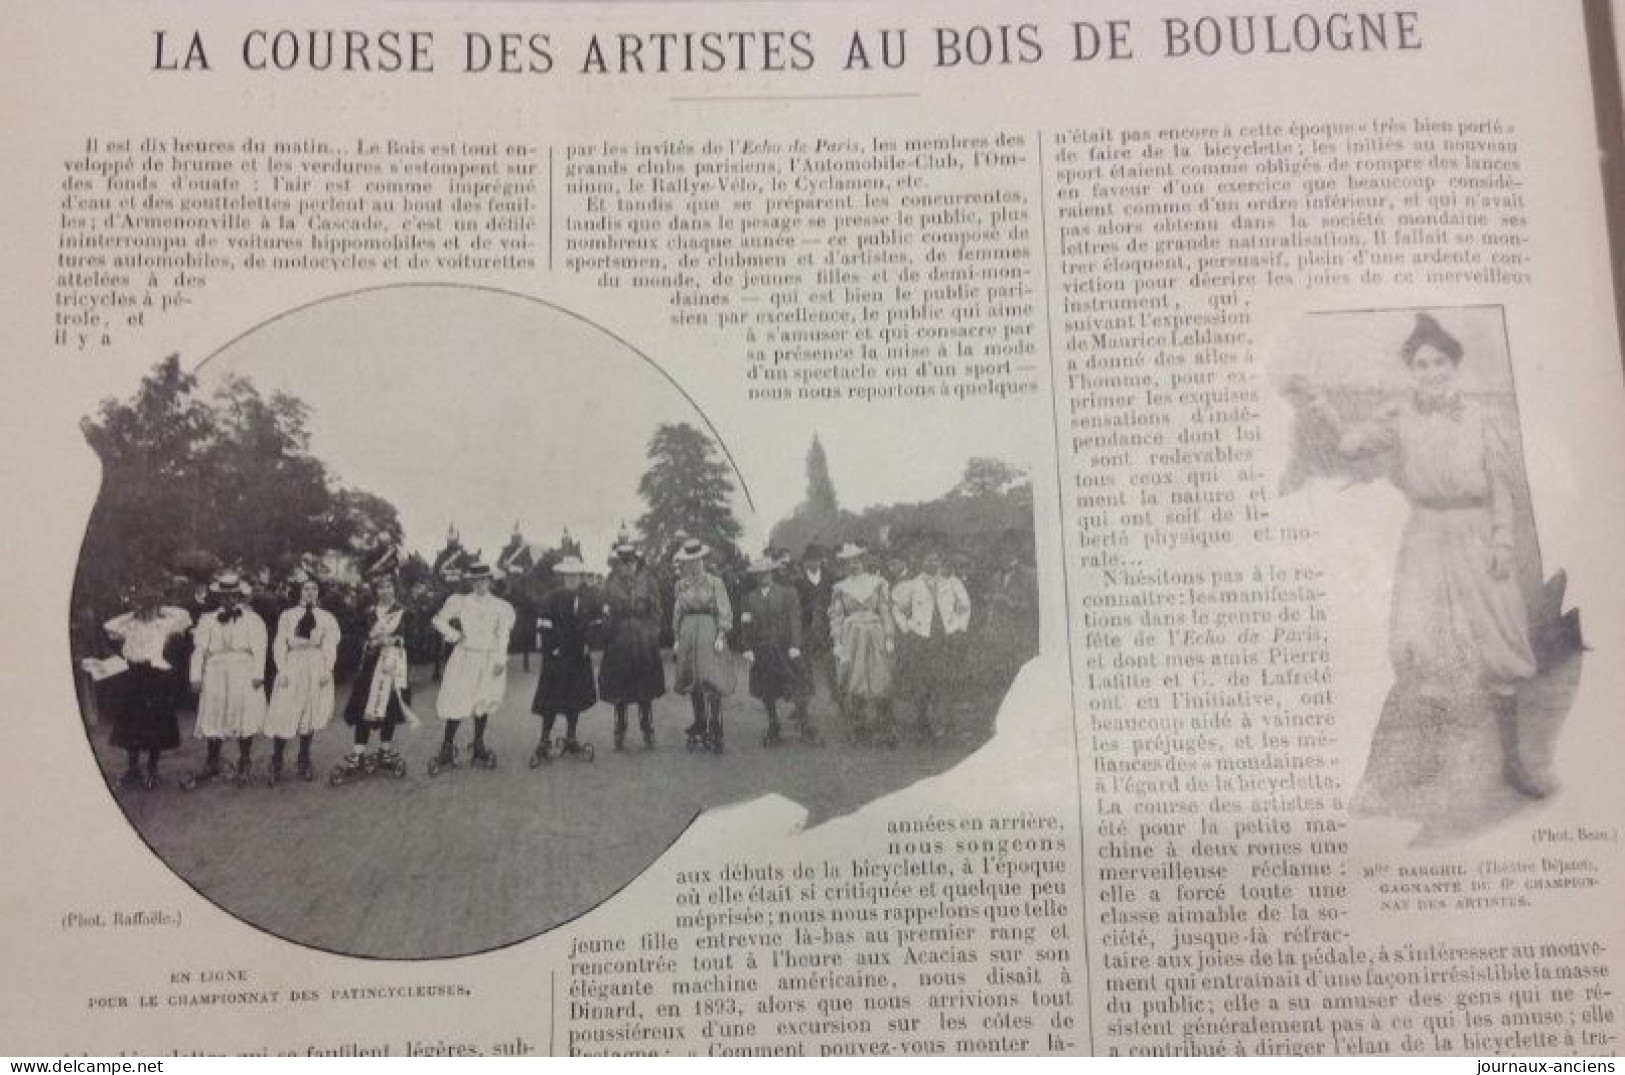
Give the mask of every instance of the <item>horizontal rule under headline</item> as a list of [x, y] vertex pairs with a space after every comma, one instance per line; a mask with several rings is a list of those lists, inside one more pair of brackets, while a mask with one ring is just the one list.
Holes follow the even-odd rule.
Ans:
[[[740, 30], [595, 33], [563, 50], [550, 33], [462, 31], [455, 49], [460, 74], [545, 74], [568, 69], [582, 75], [713, 74], [805, 72], [833, 64], [846, 71], [898, 70], [922, 62], [939, 69], [1028, 65], [1057, 55], [1071, 62], [1134, 59], [1148, 54], [1167, 59], [1233, 56], [1416, 51], [1423, 47], [1417, 13], [1409, 10], [1333, 11], [1160, 18], [1152, 28], [1139, 27], [1131, 20], [1076, 21], [1048, 29], [1031, 22], [917, 28], [877, 29], [855, 28], [835, 41], [819, 41], [809, 30]], [[253, 72], [434, 73], [447, 60], [433, 31], [308, 28], [255, 28], [235, 41], [232, 56], [242, 68]], [[218, 49], [201, 30], [152, 31], [153, 71], [206, 72], [213, 70]]]

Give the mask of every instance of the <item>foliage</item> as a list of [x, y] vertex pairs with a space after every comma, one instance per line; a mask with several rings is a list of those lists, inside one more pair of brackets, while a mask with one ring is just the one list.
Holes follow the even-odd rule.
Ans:
[[953, 497], [978, 498], [1001, 494], [1026, 481], [1025, 472], [998, 459], [987, 457], [972, 457], [968, 461], [961, 480], [948, 495]]
[[201, 576], [218, 564], [253, 573], [265, 568], [279, 581], [307, 555], [352, 555], [402, 537], [396, 509], [380, 496], [341, 486], [310, 451], [309, 407], [281, 391], [265, 397], [245, 376], [229, 377], [211, 398], [202, 396], [196, 376], [182, 369], [178, 356], [170, 356], [148, 373], [130, 400], [107, 399], [80, 426], [103, 467], [103, 484], [85, 536], [75, 594], [75, 609], [98, 617], [117, 608], [133, 585], [163, 583], [176, 573]]
[[652, 435], [647, 450], [649, 465], [639, 484], [639, 493], [649, 509], [636, 522], [645, 547], [654, 558], [662, 558], [672, 549], [679, 530], [708, 544], [727, 562], [742, 559], [735, 543], [743, 530], [731, 506], [735, 490], [732, 470], [708, 435], [688, 423], [662, 423]]
[[[909, 558], [926, 546], [991, 562], [1001, 559], [1000, 544], [1008, 544], [1017, 533], [1026, 537], [1020, 543], [1030, 548], [1033, 525], [1031, 484], [1024, 471], [996, 458], [976, 457], [969, 459], [959, 481], [941, 496], [929, 501], [872, 506], [857, 514], [844, 510], [821, 510], [813, 492], [820, 481], [814, 469], [816, 460], [824, 482], [829, 480], [823, 449], [816, 439], [808, 454], [809, 498], [771, 529], [770, 544], [786, 547], [797, 557], [809, 542], [816, 541], [833, 549], [844, 541], [855, 541]], [[838, 504], [832, 482], [824, 505]]]
[[819, 439], [815, 433], [809, 447], [806, 458], [807, 492], [804, 507], [808, 514], [833, 518], [840, 513], [838, 498], [828, 468], [827, 455]]

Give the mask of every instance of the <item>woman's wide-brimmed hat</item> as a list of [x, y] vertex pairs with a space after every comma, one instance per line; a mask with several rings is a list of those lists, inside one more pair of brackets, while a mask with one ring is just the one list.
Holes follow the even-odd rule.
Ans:
[[810, 562], [821, 561], [827, 558], [829, 554], [828, 548], [821, 543], [811, 542], [806, 545], [801, 558], [803, 562]]
[[252, 586], [237, 571], [225, 571], [216, 576], [209, 586], [210, 592], [219, 595], [234, 593], [246, 596], [253, 594]]
[[844, 542], [835, 554], [836, 559], [846, 561], [854, 560], [865, 556], [868, 551], [863, 546], [853, 542]]
[[470, 560], [463, 565], [460, 570], [461, 580], [468, 581], [488, 580], [494, 577], [493, 567], [478, 560]]
[[764, 556], [764, 557], [753, 562], [748, 566], [748, 572], [753, 575], [770, 574], [774, 573], [782, 566], [779, 561]]
[[363, 576], [368, 579], [375, 580], [381, 576], [390, 575], [399, 568], [399, 552], [397, 546], [389, 545], [378, 551], [362, 569]]
[[708, 555], [711, 549], [698, 539], [691, 538], [686, 540], [673, 556], [673, 562], [680, 563], [701, 559]]
[[589, 573], [590, 569], [578, 556], [566, 556], [552, 566], [552, 572], [555, 576], [570, 575], [584, 575]]

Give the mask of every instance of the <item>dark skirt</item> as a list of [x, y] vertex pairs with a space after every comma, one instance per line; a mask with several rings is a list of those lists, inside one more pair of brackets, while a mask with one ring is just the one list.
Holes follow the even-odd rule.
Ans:
[[941, 635], [924, 638], [910, 632], [901, 632], [898, 637], [897, 658], [897, 691], [901, 696], [919, 698], [939, 694], [952, 685], [957, 674], [956, 647], [953, 636]]
[[755, 648], [749, 675], [749, 688], [751, 695], [766, 702], [805, 697], [808, 693], [808, 679], [799, 660], [790, 658], [787, 647], [777, 645], [766, 645]]
[[115, 747], [144, 750], [169, 750], [178, 748], [180, 740], [176, 709], [178, 699], [175, 679], [172, 673], [144, 664], [135, 664], [110, 681], [114, 685], [111, 695], [114, 717], [110, 741]]
[[[374, 678], [382, 651], [375, 649], [365, 655], [351, 689], [344, 710], [344, 721], [351, 726], [363, 722], [368, 697], [371, 692]], [[391, 727], [405, 720], [402, 702], [411, 703], [411, 686], [407, 684], [401, 687], [397, 695], [390, 698], [383, 720], [377, 723]]]
[[545, 654], [532, 706], [532, 713], [540, 715], [579, 713], [591, 707], [598, 701], [590, 655], [584, 649], [577, 652], [567, 652], [561, 655]]
[[651, 701], [665, 693], [664, 667], [659, 647], [659, 631], [651, 619], [628, 617], [616, 623], [604, 652], [598, 674], [598, 693], [603, 700], [612, 704], [634, 703]]

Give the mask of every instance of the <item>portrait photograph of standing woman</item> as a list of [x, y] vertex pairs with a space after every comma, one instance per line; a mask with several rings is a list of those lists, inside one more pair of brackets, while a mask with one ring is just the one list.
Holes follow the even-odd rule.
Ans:
[[1579, 675], [1579, 614], [1561, 612], [1566, 577], [1544, 571], [1535, 532], [1507, 348], [1498, 307], [1320, 315], [1300, 352], [1283, 388], [1296, 410], [1291, 459], [1282, 489], [1290, 493], [1316, 478], [1387, 485], [1403, 502], [1388, 610], [1387, 657], [1394, 677], [1353, 803], [1354, 813], [1419, 819], [1436, 834], [1470, 831], [1550, 797], [1558, 788], [1550, 756]]

